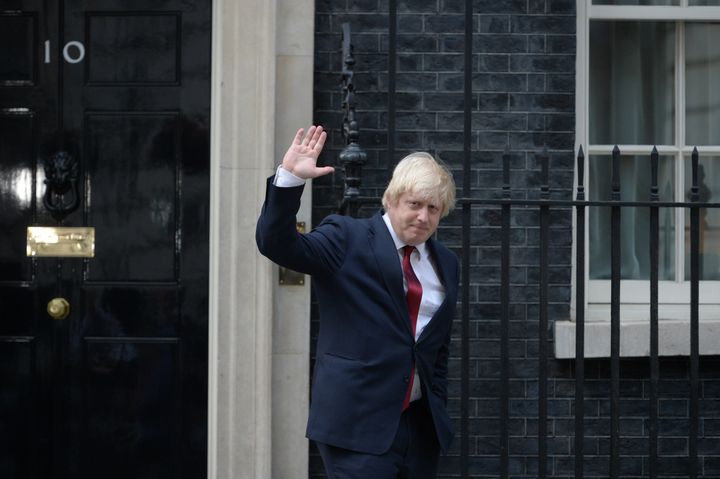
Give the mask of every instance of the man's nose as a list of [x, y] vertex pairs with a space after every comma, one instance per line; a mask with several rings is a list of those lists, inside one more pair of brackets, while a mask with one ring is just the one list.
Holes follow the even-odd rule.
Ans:
[[422, 222], [427, 222], [429, 214], [427, 207], [425, 207], [418, 210], [418, 220]]

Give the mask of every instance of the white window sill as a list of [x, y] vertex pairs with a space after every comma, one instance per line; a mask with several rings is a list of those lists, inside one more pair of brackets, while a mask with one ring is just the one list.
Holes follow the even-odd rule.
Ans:
[[[690, 319], [684, 319], [660, 319], [659, 324], [658, 342], [660, 356], [690, 356]], [[620, 328], [620, 357], [650, 357], [650, 329], [648, 320], [631, 320], [623, 319]], [[609, 319], [605, 321], [585, 321], [585, 331], [584, 358], [610, 358], [611, 325]], [[563, 320], [554, 322], [554, 339], [555, 358], [560, 359], [575, 358], [576, 321]], [[699, 354], [704, 355], [720, 355], [720, 317], [716, 318], [701, 318], [699, 328]]]

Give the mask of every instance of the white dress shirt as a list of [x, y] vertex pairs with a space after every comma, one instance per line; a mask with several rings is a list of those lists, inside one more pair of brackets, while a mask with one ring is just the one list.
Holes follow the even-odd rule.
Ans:
[[[415, 340], [419, 338], [422, 332], [445, 299], [445, 289], [438, 276], [435, 263], [428, 250], [427, 246], [425, 242], [417, 245], [410, 258], [410, 262], [414, 272], [422, 286], [422, 296], [416, 325]], [[382, 217], [394, 242], [401, 268], [404, 255], [403, 250], [406, 244], [399, 239], [392, 226], [389, 216], [386, 212]], [[410, 401], [411, 402], [422, 397], [420, 379], [416, 369]], [[403, 285], [405, 293], [409, 290], [403, 273]]]
[[295, 175], [289, 171], [285, 169], [280, 165], [277, 169], [273, 184], [278, 187], [294, 187], [302, 185], [305, 183], [305, 180]]

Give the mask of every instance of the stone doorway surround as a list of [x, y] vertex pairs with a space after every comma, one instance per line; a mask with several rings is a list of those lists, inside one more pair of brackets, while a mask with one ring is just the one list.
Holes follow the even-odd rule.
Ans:
[[[265, 180], [274, 170], [297, 128], [312, 122], [314, 0], [215, 0], [213, 4], [211, 181], [209, 386], [208, 479], [242, 478], [273, 479], [306, 478], [308, 469], [308, 443], [304, 436], [309, 400], [309, 323], [310, 297], [309, 280], [302, 286], [278, 286], [277, 268], [257, 253], [254, 238], [255, 224], [265, 193]], [[310, 189], [308, 184], [298, 220], [310, 225]]]

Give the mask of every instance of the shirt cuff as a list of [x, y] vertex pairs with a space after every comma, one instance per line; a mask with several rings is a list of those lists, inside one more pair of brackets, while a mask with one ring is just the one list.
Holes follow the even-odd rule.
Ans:
[[295, 187], [300, 186], [305, 184], [305, 180], [282, 168], [282, 166], [278, 166], [274, 180], [273, 184], [277, 187]]

